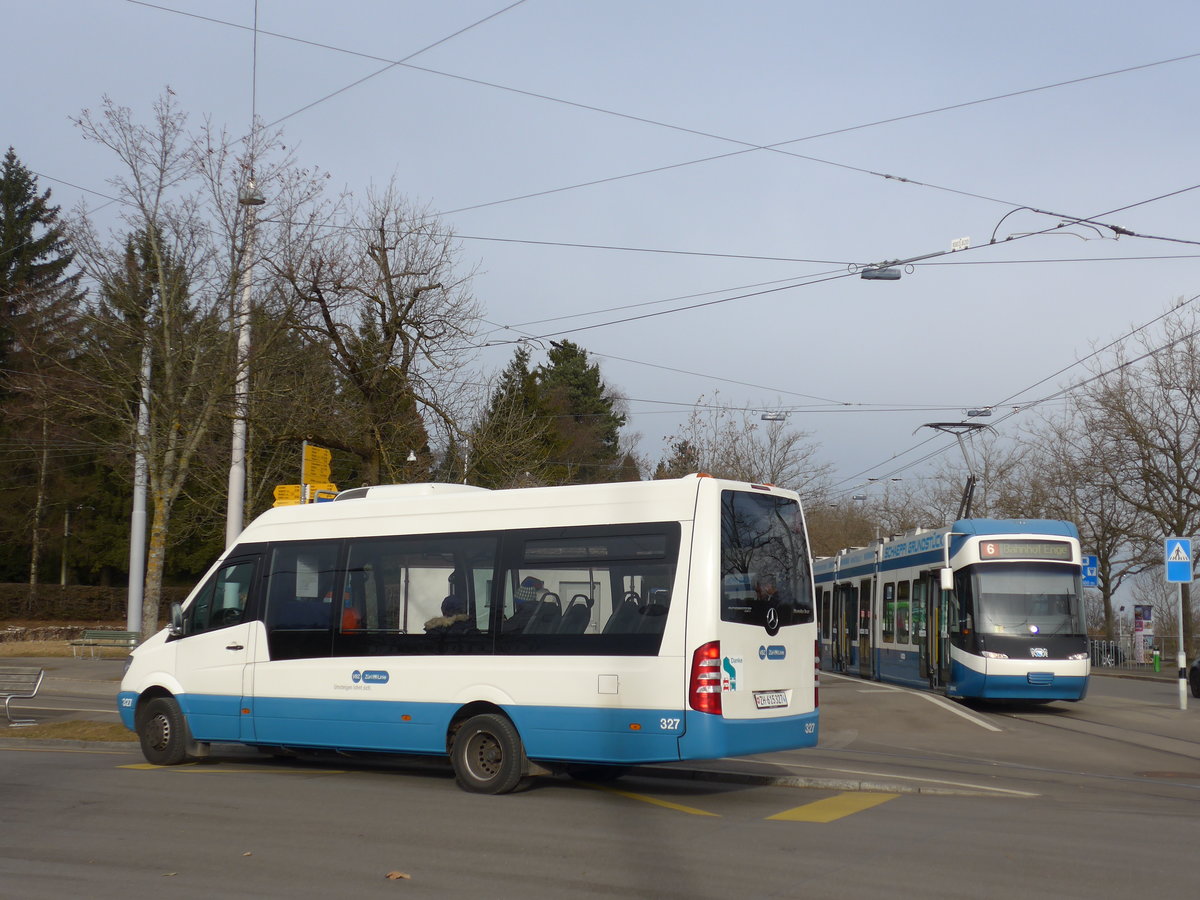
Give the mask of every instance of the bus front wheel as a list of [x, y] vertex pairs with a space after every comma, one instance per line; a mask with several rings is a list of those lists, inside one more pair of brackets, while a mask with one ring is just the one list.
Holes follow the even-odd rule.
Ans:
[[451, 760], [458, 784], [467, 791], [488, 794], [501, 794], [510, 792], [518, 786], [524, 774], [525, 758], [522, 743], [515, 727], [508, 718], [495, 714], [481, 714], [468, 719], [458, 730], [454, 738], [451, 753]]
[[189, 757], [187, 751], [190, 740], [186, 721], [176, 701], [165, 696], [150, 700], [138, 724], [137, 732], [144, 757], [152, 764], [165, 766], [181, 764]]

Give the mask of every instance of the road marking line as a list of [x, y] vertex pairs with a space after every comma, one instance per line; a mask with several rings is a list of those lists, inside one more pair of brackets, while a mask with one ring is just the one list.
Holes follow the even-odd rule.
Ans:
[[807, 804], [768, 817], [768, 820], [777, 820], [799, 822], [828, 823], [882, 804], [901, 795], [888, 793], [854, 792], [856, 793], [844, 793]]
[[[994, 732], [1001, 732], [1002, 729], [982, 719], [963, 710], [956, 705], [942, 697], [918, 690], [901, 686], [880, 683], [872, 686], [872, 691], [877, 690], [901, 692], [923, 697], [933, 703], [981, 727]], [[824, 671], [821, 676], [843, 679], [847, 681], [861, 680], [852, 677]]]
[[824, 773], [836, 773], [878, 779], [882, 781], [910, 781], [952, 787], [973, 789], [977, 791], [1023, 797], [1039, 797], [1040, 793], [941, 779], [935, 779], [892, 773], [886, 773], [790, 763], [772, 763], [785, 768], [808, 770]]
[[583, 782], [590, 787], [616, 795], [693, 815], [716, 817], [720, 817], [718, 814], [659, 799], [646, 795], [624, 791], [602, 785]]

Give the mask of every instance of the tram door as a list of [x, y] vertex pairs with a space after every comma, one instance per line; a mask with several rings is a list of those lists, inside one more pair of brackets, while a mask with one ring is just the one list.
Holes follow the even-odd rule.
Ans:
[[836, 626], [834, 663], [836, 668], [844, 672], [852, 671], [857, 663], [854, 656], [857, 646], [857, 602], [855, 589], [848, 583], [841, 583], [834, 586], [834, 621]]
[[873, 678], [872, 621], [871, 611], [872, 595], [872, 582], [869, 578], [859, 582], [857, 617], [857, 630], [859, 673], [864, 678]]
[[922, 654], [921, 661], [921, 671], [928, 678], [931, 689], [948, 684], [950, 673], [950, 655], [949, 622], [958, 614], [951, 609], [952, 592], [941, 590], [938, 571], [924, 573], [921, 581], [925, 596], [926, 619], [924, 625], [927, 637], [920, 642]]
[[921, 676], [929, 680], [931, 687], [935, 685], [936, 662], [938, 649], [936, 633], [937, 610], [935, 598], [936, 594], [932, 573], [926, 572], [913, 582], [912, 617], [913, 640], [920, 647], [919, 670]]

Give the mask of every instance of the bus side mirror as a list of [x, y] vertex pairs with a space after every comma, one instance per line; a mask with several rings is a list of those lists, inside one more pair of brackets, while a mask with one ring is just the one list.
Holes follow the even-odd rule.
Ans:
[[176, 602], [171, 604], [170, 613], [169, 634], [173, 637], [179, 637], [183, 635], [184, 630], [184, 626], [182, 610], [180, 603]]
[[940, 588], [944, 591], [950, 591], [954, 590], [954, 584], [953, 569], [948, 567], [940, 568]]

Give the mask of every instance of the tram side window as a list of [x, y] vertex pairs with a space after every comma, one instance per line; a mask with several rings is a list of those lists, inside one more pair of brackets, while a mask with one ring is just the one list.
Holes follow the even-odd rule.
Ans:
[[280, 543], [272, 547], [268, 582], [266, 620], [269, 650], [272, 659], [290, 659], [329, 656], [331, 651], [331, 632], [335, 612], [334, 591], [337, 578], [336, 568], [340, 541]]
[[896, 614], [896, 639], [898, 643], [905, 644], [910, 643], [910, 582], [906, 580], [898, 583], [897, 588], [897, 597], [895, 606]]
[[820, 603], [819, 607], [821, 619], [821, 632], [824, 640], [831, 640], [831, 611], [830, 600], [831, 596], [829, 590], [822, 590], [820, 593]]
[[882, 626], [882, 641], [886, 643], [895, 642], [896, 586], [893, 582], [884, 584], [882, 611], [883, 615]]
[[859, 608], [859, 630], [860, 640], [865, 640], [871, 636], [871, 621], [873, 605], [872, 586], [872, 581], [864, 579], [859, 584], [860, 603]]
[[926, 614], [929, 583], [927, 577], [913, 582], [913, 590], [911, 610], [910, 614], [912, 639], [914, 643], [926, 637]]

